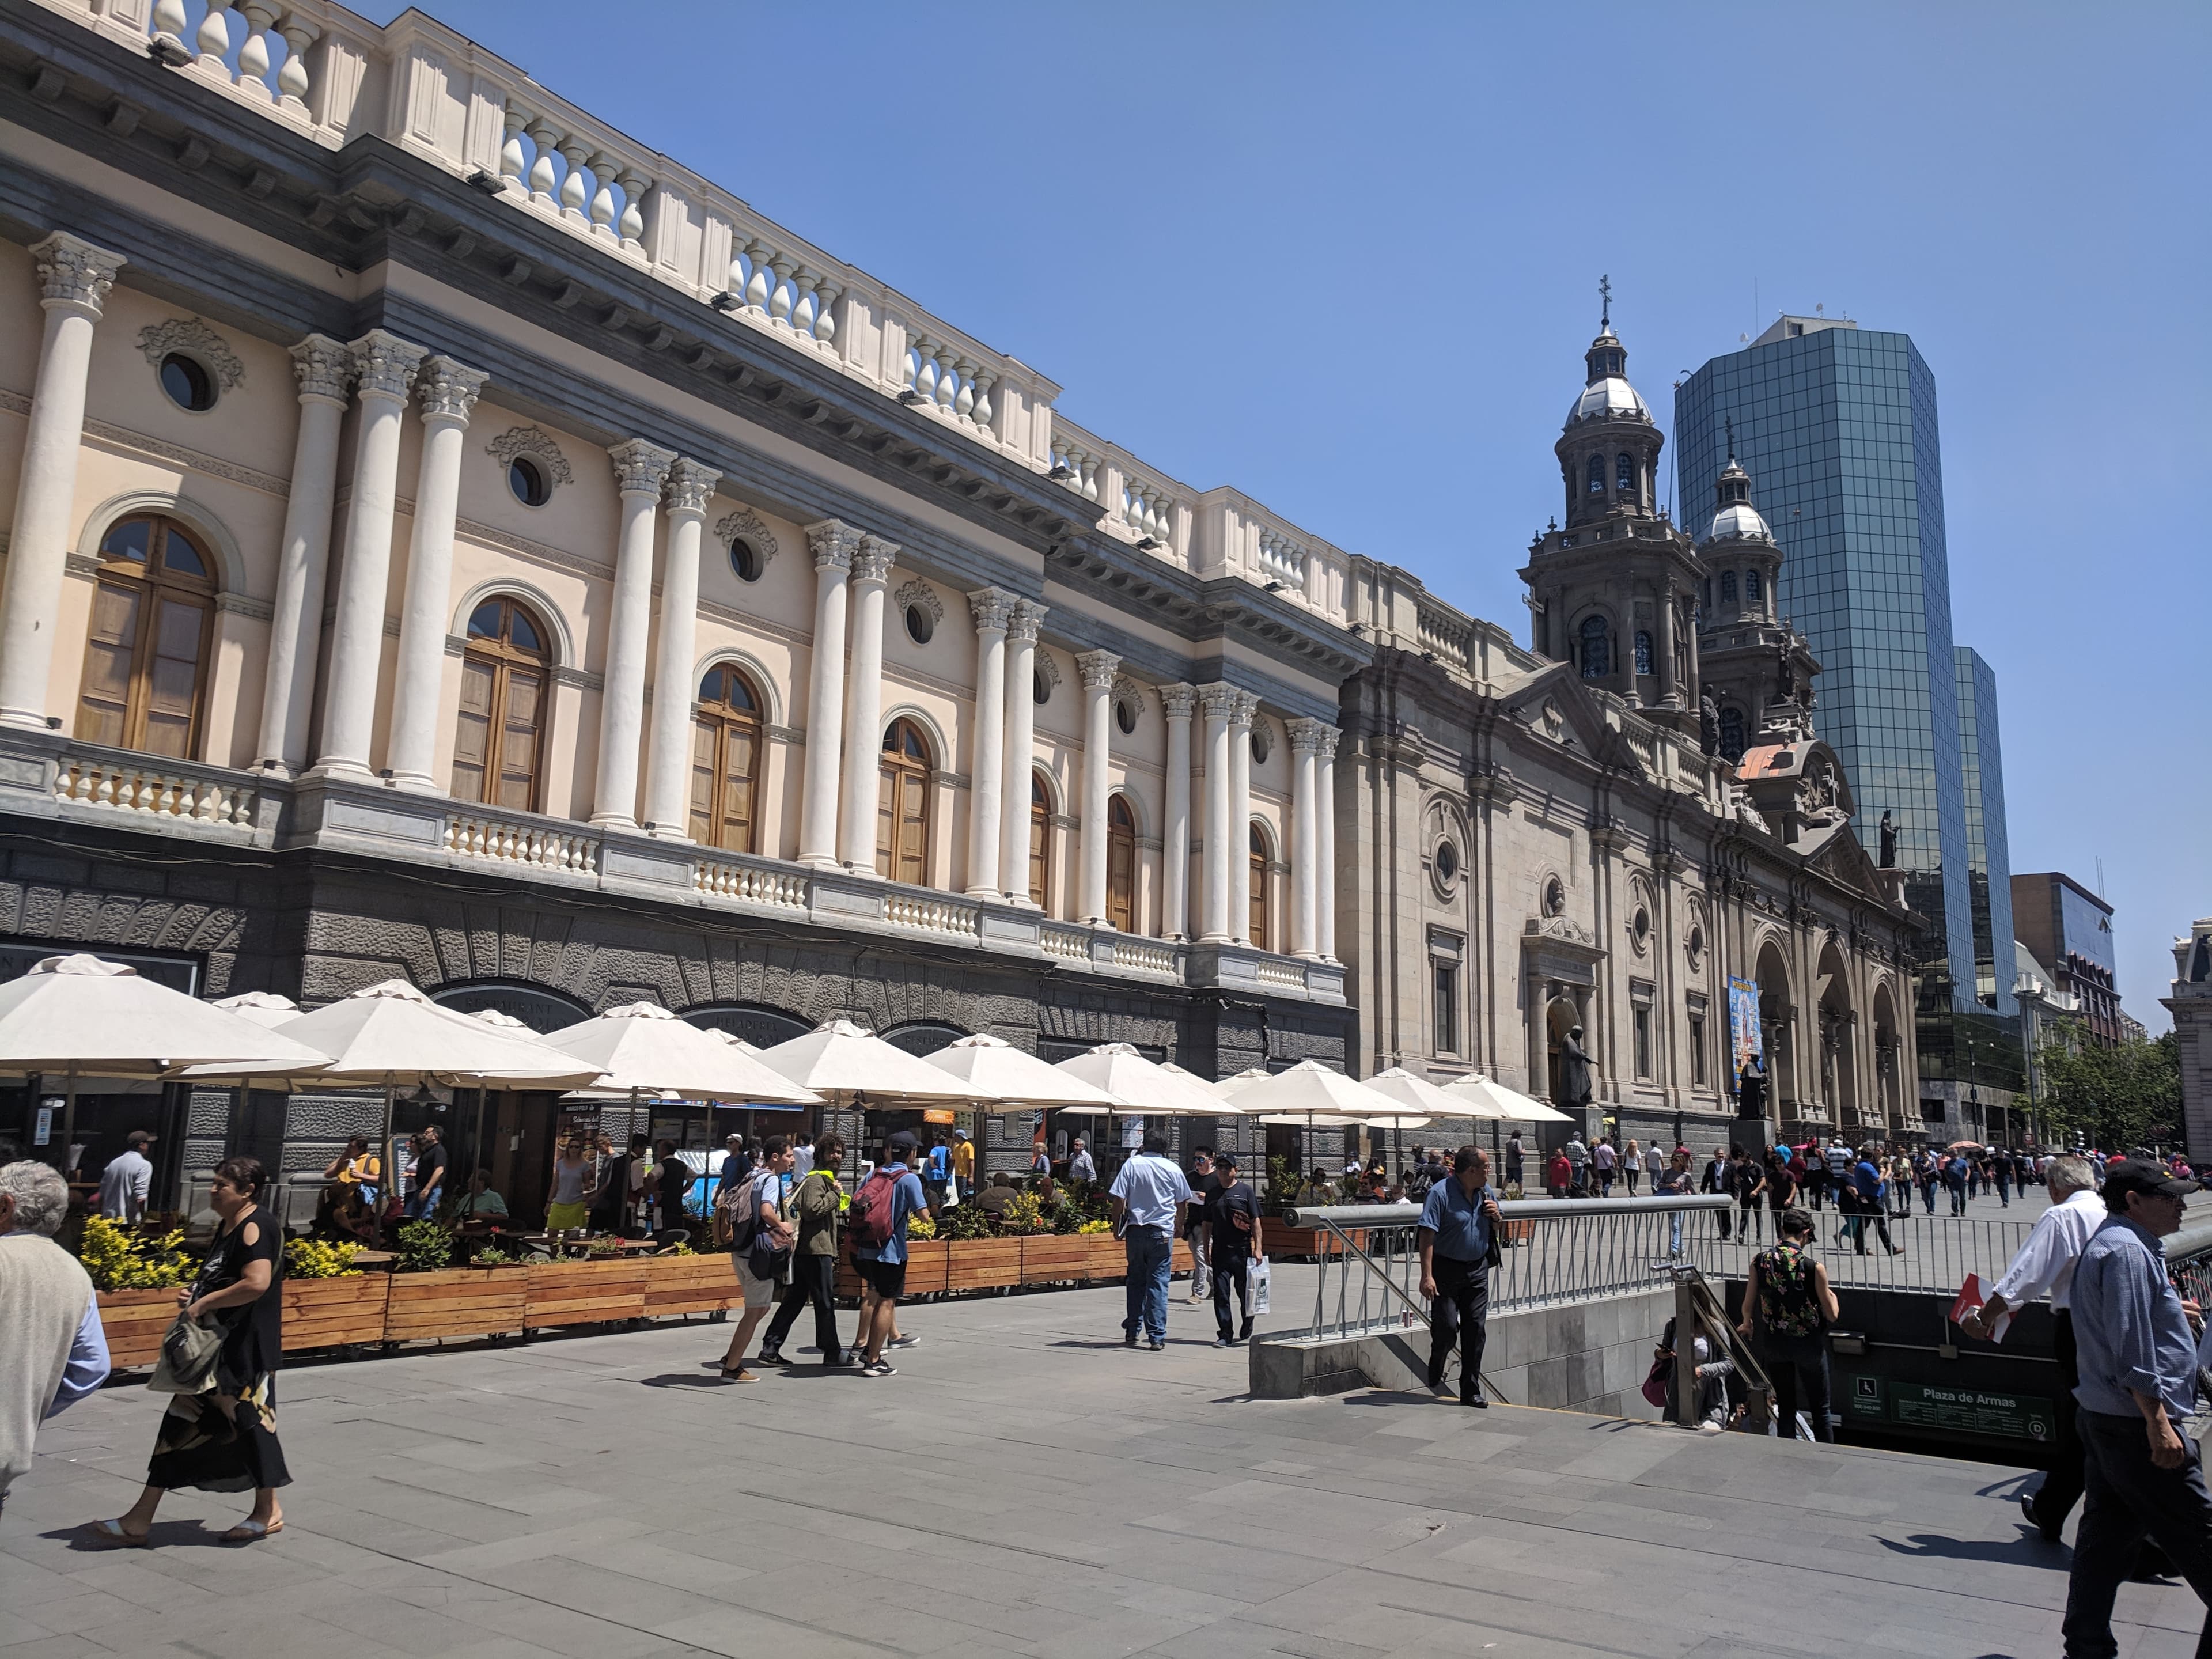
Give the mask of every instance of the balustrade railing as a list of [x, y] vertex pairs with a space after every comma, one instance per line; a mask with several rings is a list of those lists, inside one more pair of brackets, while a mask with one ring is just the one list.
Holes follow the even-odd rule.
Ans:
[[1040, 945], [1046, 954], [1065, 960], [1088, 962], [1091, 956], [1090, 933], [1085, 930], [1047, 922], [1042, 926], [1040, 936]]
[[980, 908], [975, 902], [895, 891], [885, 896], [884, 919], [892, 925], [931, 933], [971, 939], [977, 936], [980, 926]]
[[803, 911], [807, 908], [806, 878], [801, 871], [733, 855], [702, 851], [693, 862], [693, 886], [703, 896], [777, 908]]
[[447, 853], [464, 859], [563, 873], [585, 874], [597, 872], [600, 840], [595, 834], [532, 823], [489, 814], [456, 810], [447, 816], [442, 844]]
[[1417, 626], [1419, 638], [1423, 648], [1466, 666], [1472, 632], [1471, 626], [1466, 620], [1425, 604], [1417, 607]]
[[1260, 530], [1257, 562], [1261, 576], [1279, 581], [1286, 586], [1303, 591], [1307, 582], [1307, 552], [1304, 547], [1280, 532], [1265, 526]]
[[109, 810], [137, 817], [208, 825], [250, 827], [255, 821], [258, 792], [240, 776], [155, 757], [116, 753], [70, 750], [58, 759], [52, 788], [56, 800], [70, 805]]
[[1139, 972], [1173, 975], [1176, 971], [1177, 958], [1174, 946], [1126, 938], [1117, 938], [1113, 942], [1112, 955], [1115, 966]]

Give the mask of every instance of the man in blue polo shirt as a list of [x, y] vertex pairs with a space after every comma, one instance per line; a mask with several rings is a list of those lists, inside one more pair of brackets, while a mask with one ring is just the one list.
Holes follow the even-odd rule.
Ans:
[[1117, 1221], [1121, 1222], [1126, 1254], [1126, 1289], [1125, 1346], [1135, 1347], [1141, 1322], [1152, 1351], [1164, 1350], [1174, 1226], [1183, 1210], [1194, 1198], [1181, 1168], [1169, 1157], [1165, 1136], [1147, 1132], [1139, 1153], [1123, 1163], [1109, 1190]]
[[1490, 1185], [1488, 1156], [1472, 1145], [1461, 1147], [1455, 1156], [1452, 1176], [1433, 1185], [1423, 1206], [1418, 1232], [1422, 1294], [1431, 1302], [1431, 1346], [1426, 1378], [1431, 1391], [1441, 1389], [1446, 1362], [1457, 1335], [1461, 1358], [1461, 1404], [1486, 1409], [1480, 1369], [1486, 1344], [1489, 1262], [1501, 1216]]

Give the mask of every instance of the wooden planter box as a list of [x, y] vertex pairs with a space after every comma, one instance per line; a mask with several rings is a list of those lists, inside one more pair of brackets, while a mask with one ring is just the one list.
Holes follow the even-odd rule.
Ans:
[[392, 1341], [480, 1336], [521, 1330], [525, 1323], [526, 1282], [531, 1268], [509, 1267], [495, 1268], [461, 1268], [391, 1275], [384, 1337]]
[[1094, 1276], [1092, 1239], [1077, 1236], [1037, 1236], [1022, 1239], [1022, 1284], [1035, 1285], [1086, 1280]]
[[288, 1351], [380, 1342], [385, 1337], [392, 1275], [382, 1272], [323, 1279], [285, 1279], [283, 1284], [283, 1348]]
[[100, 1320], [114, 1370], [152, 1367], [159, 1358], [161, 1340], [179, 1311], [176, 1287], [163, 1289], [111, 1291], [97, 1292]]
[[953, 1241], [943, 1247], [949, 1252], [945, 1287], [951, 1291], [1014, 1285], [1022, 1281], [1022, 1252], [1028, 1241], [1019, 1237], [985, 1240]]
[[1125, 1243], [1109, 1232], [1083, 1237], [1079, 1241], [1088, 1248], [1089, 1278], [1102, 1279], [1126, 1277], [1127, 1261]]
[[743, 1292], [730, 1257], [726, 1251], [687, 1256], [653, 1257], [637, 1264], [645, 1270], [644, 1312], [647, 1317], [723, 1311], [742, 1304]]
[[524, 1270], [527, 1289], [521, 1323], [531, 1329], [636, 1319], [644, 1316], [648, 1268], [644, 1261], [612, 1261], [576, 1262], [532, 1262]]
[[957, 1247], [951, 1241], [910, 1241], [905, 1290], [908, 1296], [941, 1292], [948, 1289], [948, 1274], [951, 1252]]

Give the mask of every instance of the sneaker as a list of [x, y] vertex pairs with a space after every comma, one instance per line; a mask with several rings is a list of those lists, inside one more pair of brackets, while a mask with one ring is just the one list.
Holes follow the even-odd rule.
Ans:
[[1248, 1318], [1243, 1321], [1237, 1339], [1241, 1341], [1249, 1341], [1254, 1333], [1255, 1319]]
[[841, 1351], [832, 1355], [824, 1357], [821, 1363], [826, 1368], [857, 1368], [861, 1363], [857, 1355], [850, 1352]]
[[1234, 1340], [1228, 1335], [1221, 1335], [1215, 1340], [1212, 1346], [1217, 1348], [1225, 1348], [1236, 1346]]
[[885, 1345], [888, 1348], [899, 1349], [907, 1349], [918, 1346], [921, 1340], [918, 1336], [909, 1335], [900, 1335], [889, 1340]]
[[1716, 1435], [1724, 1432], [1723, 1425], [1710, 1419], [1700, 1422], [1697, 1426], [1698, 1433], [1708, 1435]]
[[1164, 1339], [1155, 1338], [1148, 1340], [1146, 1346], [1152, 1352], [1164, 1352], [1167, 1345]]
[[859, 1373], [861, 1376], [873, 1378], [887, 1377], [897, 1374], [896, 1369], [886, 1361], [879, 1359], [872, 1364], [864, 1364], [860, 1368]]
[[1125, 1347], [1134, 1348], [1138, 1344], [1138, 1336], [1133, 1331], [1125, 1332], [1124, 1343]]
[[764, 1364], [779, 1365], [787, 1363], [779, 1349], [763, 1348], [757, 1356], [760, 1362]]

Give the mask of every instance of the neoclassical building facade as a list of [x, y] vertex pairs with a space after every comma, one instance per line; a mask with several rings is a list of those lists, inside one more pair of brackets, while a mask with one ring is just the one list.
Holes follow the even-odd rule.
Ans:
[[[1409, 573], [1334, 546], [1232, 488], [1199, 489], [1057, 415], [1058, 386], [574, 106], [418, 10], [380, 27], [336, 5], [209, 6], [190, 28], [178, 0], [20, 0], [0, 20], [0, 973], [61, 949], [98, 949], [209, 998], [269, 991], [310, 1006], [396, 975], [453, 1006], [550, 1028], [641, 998], [765, 1044], [847, 1015], [919, 1051], [986, 1030], [1052, 1057], [1119, 1039], [1209, 1077], [1299, 1060], [1490, 1073], [1544, 1093], [1559, 1036], [1579, 1022], [1597, 1065], [1598, 1114], [1644, 1127], [1727, 1111], [1726, 980], [1758, 981], [1784, 1121], [1875, 1125], [1912, 1073], [1903, 908], [1847, 833], [1849, 786], [1778, 692], [1753, 697], [1741, 770], [1705, 742], [1699, 643], [1719, 649], [1705, 550], [1652, 510], [1660, 442], [1607, 326], [1559, 449], [1570, 524], [1530, 550], [1534, 649], [1434, 601]], [[198, 1095], [166, 1140], [185, 1167], [242, 1144], [295, 1170], [318, 1167], [362, 1119], [342, 1097]], [[1729, 527], [1771, 590], [1772, 560]]]

